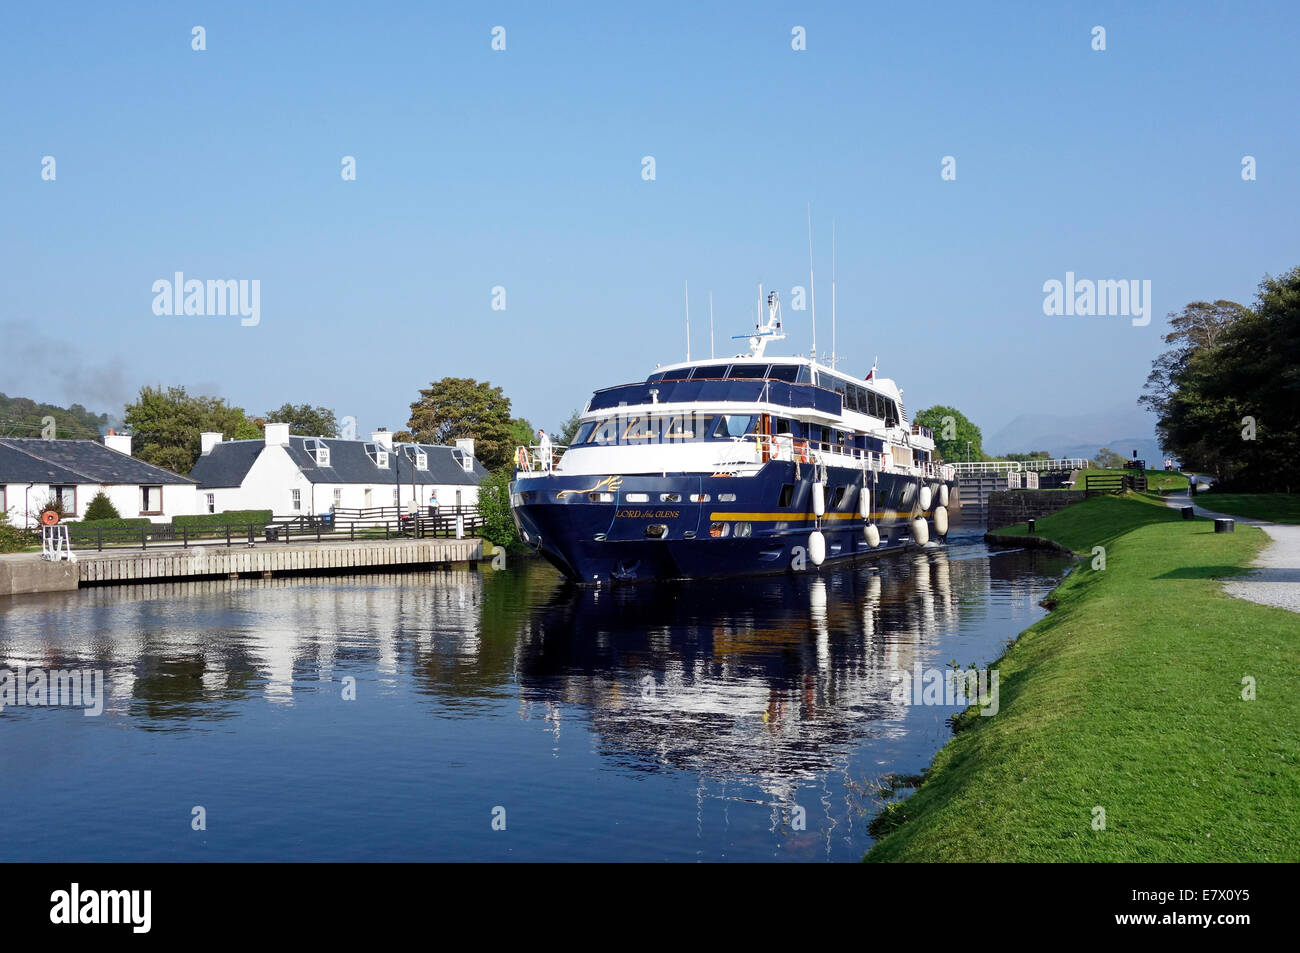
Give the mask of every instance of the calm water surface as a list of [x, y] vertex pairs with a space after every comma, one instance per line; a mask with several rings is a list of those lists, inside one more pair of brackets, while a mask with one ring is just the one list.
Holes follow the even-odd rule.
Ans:
[[[568, 586], [546, 564], [518, 559], [508, 570], [142, 586], [0, 600], [0, 666], [89, 667], [105, 671], [106, 709], [99, 718], [66, 708], [8, 708], [0, 714], [6, 781], [0, 788], [0, 860], [436, 860], [441, 859], [858, 860], [871, 843], [866, 824], [877, 808], [873, 784], [890, 772], [917, 773], [950, 736], [951, 707], [905, 707], [890, 701], [891, 671], [987, 664], [1044, 611], [1037, 605], [1066, 570], [1063, 559], [1030, 552], [990, 554], [977, 536], [956, 537], [946, 550], [894, 557], [820, 574], [591, 591]], [[206, 809], [206, 831], [190, 829], [195, 805]], [[492, 830], [493, 809], [504, 808], [506, 830]], [[342, 699], [347, 677], [355, 679], [356, 701]]]

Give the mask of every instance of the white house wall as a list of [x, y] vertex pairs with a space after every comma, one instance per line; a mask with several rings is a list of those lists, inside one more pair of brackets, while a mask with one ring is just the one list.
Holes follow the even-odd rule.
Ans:
[[[78, 484], [76, 488], [76, 518], [82, 519], [92, 499], [102, 490], [123, 519], [140, 518], [141, 489], [139, 485], [129, 484], [118, 485]], [[13, 525], [38, 525], [41, 507], [51, 496], [51, 486], [47, 484], [34, 484], [29, 489], [26, 483], [5, 485], [5, 508]], [[162, 489], [162, 514], [148, 517], [152, 522], [168, 522], [175, 516], [198, 513], [194, 487], [188, 484], [163, 484]]]

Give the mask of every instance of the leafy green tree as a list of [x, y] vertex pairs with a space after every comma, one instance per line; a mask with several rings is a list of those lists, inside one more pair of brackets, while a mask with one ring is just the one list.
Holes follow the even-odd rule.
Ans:
[[483, 522], [482, 536], [495, 544], [510, 549], [517, 549], [522, 545], [517, 532], [510, 506], [509, 485], [513, 477], [513, 467], [508, 465], [493, 471], [480, 485], [478, 501], [478, 510]]
[[446, 445], [458, 438], [471, 438], [475, 440], [475, 455], [486, 468], [493, 470], [512, 461], [514, 453], [513, 426], [510, 401], [499, 387], [472, 379], [448, 377], [431, 383], [429, 387], [420, 390], [420, 398], [412, 403], [408, 428], [419, 442]]
[[1043, 460], [1050, 459], [1050, 453], [1047, 451], [1032, 451], [1027, 453], [1010, 453], [1005, 455], [1005, 460], [1012, 461], [1024, 462], [1042, 459]]
[[1125, 457], [1108, 448], [1101, 448], [1097, 454], [1093, 461], [1099, 469], [1119, 469], [1124, 467], [1127, 461]]
[[227, 439], [257, 439], [262, 433], [247, 416], [242, 408], [231, 406], [222, 398], [188, 395], [184, 387], [156, 387], [144, 386], [141, 390], [137, 401], [126, 406], [124, 421], [134, 436], [135, 456], [144, 461], [183, 474], [189, 474], [200, 453], [199, 434], [206, 431], [223, 433]]
[[101, 490], [96, 493], [89, 503], [83, 518], [87, 520], [120, 519], [120, 514], [106, 494]]
[[571, 444], [580, 426], [580, 420], [581, 416], [580, 411], [575, 409], [564, 423], [562, 427], [559, 435], [555, 442], [560, 445], [567, 446]]
[[290, 433], [298, 435], [324, 437], [338, 437], [338, 423], [335, 413], [332, 409], [322, 406], [313, 407], [308, 404], [297, 405], [286, 403], [277, 410], [268, 411], [265, 418], [269, 422], [290, 423]]
[[970, 460], [977, 461], [984, 459], [981, 430], [955, 407], [936, 405], [918, 413], [913, 422], [929, 428], [933, 431], [936, 445], [936, 455], [945, 462], [954, 463]]
[[510, 440], [512, 447], [533, 445], [537, 442], [536, 430], [526, 418], [512, 418], [511, 423]]
[[[1177, 346], [1157, 359], [1141, 401], [1158, 413], [1157, 430], [1166, 451], [1180, 458], [1186, 468], [1216, 475], [1220, 489], [1241, 491], [1288, 490], [1295, 487], [1294, 462], [1300, 451], [1300, 267], [1278, 277], [1266, 276], [1260, 284], [1256, 302], [1250, 310], [1230, 302], [1216, 302], [1207, 318], [1205, 303], [1194, 303], [1170, 321], [1175, 330], [1165, 340]], [[1179, 321], [1190, 313], [1196, 320]]]

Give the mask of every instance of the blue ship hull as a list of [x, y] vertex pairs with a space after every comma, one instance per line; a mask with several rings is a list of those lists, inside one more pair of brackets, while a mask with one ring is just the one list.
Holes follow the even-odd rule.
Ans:
[[[828, 466], [825, 514], [819, 521], [813, 514], [813, 467], [786, 461], [770, 461], [753, 477], [710, 476], [701, 474], [631, 475], [606, 477], [547, 475], [518, 480], [511, 485], [514, 517], [522, 539], [572, 580], [585, 584], [815, 570], [808, 552], [810, 534], [819, 527], [825, 538], [825, 565], [900, 550], [914, 544], [912, 520], [917, 515], [932, 521], [941, 479]], [[863, 482], [871, 489], [871, 520], [859, 516], [858, 501]], [[880, 531], [879, 545], [870, 546], [863, 531], [870, 521]], [[932, 487], [931, 510], [920, 510], [922, 484]]]

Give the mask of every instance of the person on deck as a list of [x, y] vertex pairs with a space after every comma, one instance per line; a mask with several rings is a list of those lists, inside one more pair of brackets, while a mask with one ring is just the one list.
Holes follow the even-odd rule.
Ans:
[[538, 436], [538, 447], [537, 451], [539, 460], [539, 469], [550, 472], [552, 463], [552, 445], [549, 437], [544, 430], [539, 428], [537, 432]]

